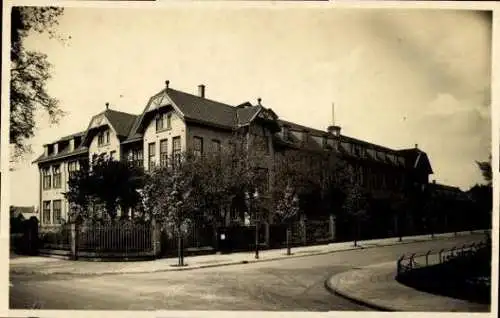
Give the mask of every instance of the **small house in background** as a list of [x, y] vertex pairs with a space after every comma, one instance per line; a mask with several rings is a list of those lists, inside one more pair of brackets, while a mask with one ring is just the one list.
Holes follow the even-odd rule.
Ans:
[[22, 215], [25, 220], [27, 220], [34, 216], [38, 219], [39, 219], [38, 212], [35, 207], [36, 206], [12, 206], [10, 207], [11, 213], [10, 218], [15, 218], [21, 215]]

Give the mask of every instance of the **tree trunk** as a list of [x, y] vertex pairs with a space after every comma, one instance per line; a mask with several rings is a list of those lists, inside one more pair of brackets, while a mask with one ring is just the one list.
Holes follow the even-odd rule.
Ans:
[[287, 255], [291, 255], [290, 239], [291, 235], [291, 230], [290, 225], [287, 225], [286, 234], [286, 241]]
[[355, 223], [354, 225], [355, 229], [354, 234], [354, 247], [357, 247], [357, 243], [358, 237], [359, 228], [358, 223], [359, 223], [357, 219], [353, 222]]
[[219, 246], [218, 239], [219, 241], [217, 226], [217, 222], [213, 222], [212, 224], [213, 230], [213, 239], [214, 249], [216, 252], [220, 252], [219, 250]]
[[183, 248], [182, 239], [182, 235], [180, 227], [178, 227], [177, 229], [178, 243], [177, 241], [178, 253], [178, 266], [182, 266], [184, 265], [183, 263], [182, 246]]
[[258, 259], [259, 257], [259, 224], [260, 226], [259, 222], [256, 222], [255, 239], [255, 259]]

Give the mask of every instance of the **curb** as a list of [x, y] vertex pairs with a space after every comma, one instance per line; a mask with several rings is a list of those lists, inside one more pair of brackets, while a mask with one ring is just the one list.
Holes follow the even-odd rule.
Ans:
[[324, 283], [324, 287], [331, 293], [346, 299], [352, 302], [369, 308], [377, 311], [392, 312], [397, 311], [395, 309], [380, 305], [368, 300], [365, 300], [348, 294], [343, 292], [339, 289], [331, 285], [331, 281], [336, 277], [351, 271], [346, 272], [340, 273], [330, 277]]
[[295, 254], [283, 257], [276, 257], [254, 260], [256, 259], [211, 264], [189, 267], [176, 268], [172, 267], [154, 270], [132, 271], [119, 271], [95, 273], [78, 273], [67, 271], [59, 272], [57, 271], [48, 273], [46, 272], [39, 272], [32, 270], [27, 271], [12, 269], [10, 270], [10, 274], [21, 275], [37, 275], [42, 276], [55, 275], [88, 276], [116, 275], [121, 274], [137, 274], [154, 273], [192, 270], [225, 266], [247, 264], [273, 261], [296, 258], [314, 256], [331, 254], [355, 250], [376, 248], [379, 247], [384, 247], [408, 244], [436, 240], [451, 239], [456, 237], [454, 236], [445, 236], [441, 237], [437, 237], [426, 239], [404, 240], [400, 242], [398, 241], [391, 243], [377, 245], [361, 246], [356, 247], [352, 246], [345, 249], [342, 249], [330, 251], [324, 251], [299, 255]]

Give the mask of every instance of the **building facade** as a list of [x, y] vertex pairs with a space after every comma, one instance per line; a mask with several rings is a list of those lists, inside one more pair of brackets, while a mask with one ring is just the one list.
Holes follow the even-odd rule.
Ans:
[[237, 105], [230, 105], [205, 98], [205, 86], [199, 85], [197, 94], [191, 94], [170, 88], [168, 80], [164, 89], [149, 99], [141, 114], [136, 115], [110, 109], [108, 104], [103, 112], [92, 117], [86, 130], [60, 139], [44, 146], [44, 152], [35, 162], [39, 168], [40, 186], [39, 199], [41, 225], [56, 225], [68, 219], [70, 208], [63, 195], [68, 189], [69, 176], [83, 165], [87, 165], [94, 154], [105, 154], [117, 160], [127, 160], [147, 170], [166, 164], [168, 158], [188, 150], [200, 153], [217, 150], [228, 143], [235, 131], [244, 131], [251, 141], [250, 146], [260, 149], [265, 158], [259, 163], [269, 185], [273, 184], [273, 168], [278, 158], [289, 151], [309, 151], [313, 152], [334, 151], [345, 158], [361, 184], [368, 189], [373, 196], [383, 200], [408, 191], [417, 191], [426, 187], [433, 172], [427, 154], [417, 147], [397, 150], [370, 143], [341, 134], [340, 127], [331, 126], [325, 131], [303, 126], [280, 119], [272, 109], [263, 106], [260, 99], [254, 104], [247, 102]]

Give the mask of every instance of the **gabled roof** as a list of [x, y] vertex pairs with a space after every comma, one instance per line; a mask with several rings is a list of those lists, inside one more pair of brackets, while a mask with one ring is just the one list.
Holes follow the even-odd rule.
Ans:
[[164, 91], [172, 101], [180, 110], [184, 114], [184, 119], [193, 120], [204, 123], [208, 123], [229, 128], [234, 128], [236, 123], [236, 108], [232, 106], [195, 95], [169, 88]]
[[239, 106], [246, 105], [243, 107], [237, 107], [236, 110], [236, 114], [237, 118], [236, 123], [240, 126], [248, 125], [255, 117], [258, 113], [260, 111], [263, 109], [262, 106], [254, 106], [252, 105], [248, 102], [247, 102]]
[[139, 116], [132, 114], [108, 109], [104, 113], [106, 117], [115, 130], [119, 137], [127, 137], [135, 121]]
[[68, 150], [59, 153], [55, 155], [45, 156], [44, 154], [40, 155], [37, 159], [32, 162], [35, 163], [42, 163], [70, 157], [84, 154], [88, 153], [88, 148], [86, 147], [80, 147], [72, 151], [66, 151]]
[[404, 149], [397, 151], [404, 156], [405, 156], [408, 168], [417, 169], [417, 168], [422, 169], [428, 173], [433, 175], [433, 171], [431, 166], [430, 161], [426, 153], [417, 148], [412, 148], [408, 149]]

